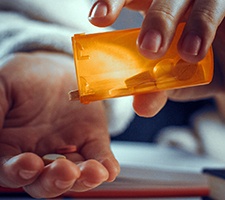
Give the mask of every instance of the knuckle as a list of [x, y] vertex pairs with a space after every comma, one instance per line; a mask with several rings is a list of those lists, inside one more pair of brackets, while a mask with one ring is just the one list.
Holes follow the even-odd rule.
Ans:
[[167, 21], [171, 22], [175, 21], [175, 17], [172, 12], [172, 10], [168, 7], [164, 7], [162, 10], [160, 7], [158, 8], [151, 9], [150, 13], [148, 13], [152, 16], [154, 16], [158, 18], [164, 20], [162, 21]]
[[214, 24], [218, 23], [219, 19], [220, 19], [221, 13], [224, 13], [224, 3], [219, 3], [218, 0], [212, 0], [205, 4], [201, 4], [199, 2], [195, 7], [192, 14], [193, 18], [198, 19], [206, 23], [210, 23]]
[[175, 18], [170, 12], [168, 12], [165, 10], [154, 9], [147, 13], [147, 14], [144, 21], [144, 26], [159, 27], [164, 29], [165, 30], [171, 30], [172, 26], [173, 27], [175, 23], [176, 25]]
[[215, 23], [215, 11], [211, 10], [203, 9], [199, 9], [195, 10], [195, 11], [192, 16], [193, 18], [194, 19], [199, 21], [199, 20], [205, 23], [213, 23], [211, 24]]
[[215, 19], [212, 14], [211, 11], [208, 12], [196, 11], [191, 20], [191, 22], [193, 25], [195, 30], [198, 30], [196, 31], [202, 34], [200, 35], [204, 35], [209, 39], [215, 33], [217, 24], [215, 21]]
[[155, 19], [159, 22], [166, 22], [166, 24], [173, 24], [177, 19], [178, 21], [177, 13], [178, 15], [178, 9], [176, 7], [178, 6], [173, 3], [169, 3], [166, 1], [153, 1], [152, 5], [151, 6], [148, 11], [148, 16], [154, 20]]

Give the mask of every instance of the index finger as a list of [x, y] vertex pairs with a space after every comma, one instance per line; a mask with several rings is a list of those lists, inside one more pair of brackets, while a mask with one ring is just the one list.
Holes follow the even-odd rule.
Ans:
[[197, 62], [202, 59], [203, 59], [211, 45], [215, 37], [218, 28], [225, 16], [225, 4], [223, 0], [210, 0], [202, 2], [201, 0], [196, 0], [194, 3], [192, 8], [186, 25], [180, 40], [178, 47], [179, 52], [182, 58], [190, 62]]
[[169, 47], [173, 38], [178, 24], [182, 19], [189, 7], [192, 1], [182, 0], [177, 1], [177, 0], [158, 0], [153, 2], [149, 8], [144, 20], [138, 40], [138, 44], [140, 52], [146, 57], [150, 59], [157, 59], [161, 57], [165, 54]]

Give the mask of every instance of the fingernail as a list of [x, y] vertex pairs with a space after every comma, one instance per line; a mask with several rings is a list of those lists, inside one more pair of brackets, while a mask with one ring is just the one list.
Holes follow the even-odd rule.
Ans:
[[101, 184], [99, 183], [92, 183], [85, 180], [84, 179], [83, 183], [86, 187], [90, 188], [94, 188], [98, 186], [99, 185]]
[[161, 34], [157, 31], [153, 30], [149, 30], [144, 36], [144, 37], [141, 43], [140, 48], [144, 49], [142, 50], [147, 50], [153, 53], [157, 53], [159, 50], [161, 45], [162, 39], [162, 38]]
[[70, 187], [74, 184], [74, 181], [66, 181], [56, 180], [55, 183], [56, 187], [60, 189], [66, 189]]
[[197, 35], [193, 33], [191, 33], [187, 35], [186, 36], [183, 41], [182, 48], [182, 49], [185, 54], [189, 54], [190, 55], [195, 56], [199, 54], [199, 49], [200, 51], [202, 41], [200, 37]]
[[35, 177], [38, 172], [38, 171], [23, 170], [21, 170], [20, 169], [19, 174], [23, 179], [28, 180], [34, 177]]
[[97, 2], [92, 8], [90, 13], [89, 15], [89, 19], [98, 18], [102, 18], [106, 16], [108, 12], [108, 7], [106, 3], [104, 2]]

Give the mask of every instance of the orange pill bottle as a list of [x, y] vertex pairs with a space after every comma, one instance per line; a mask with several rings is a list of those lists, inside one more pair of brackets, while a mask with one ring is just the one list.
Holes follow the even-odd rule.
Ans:
[[75, 34], [72, 38], [73, 47], [77, 82], [78, 82], [78, 90], [72, 91], [70, 93], [70, 100], [79, 100], [83, 103], [88, 103], [94, 101], [124, 96], [147, 93], [164, 90], [168, 90], [207, 84], [212, 80], [213, 74], [213, 53], [211, 48], [203, 60], [197, 63], [187, 63], [179, 57], [177, 50], [177, 44], [183, 30], [185, 24], [180, 24], [178, 27], [171, 45], [168, 51], [162, 58], [154, 60], [147, 59], [139, 53], [136, 42], [140, 29], [133, 29], [91, 34]]

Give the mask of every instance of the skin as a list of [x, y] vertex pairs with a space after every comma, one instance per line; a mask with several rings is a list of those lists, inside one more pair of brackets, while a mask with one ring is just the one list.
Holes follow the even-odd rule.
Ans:
[[[33, 53], [19, 53], [9, 57], [7, 61], [0, 67], [0, 174], [0, 185], [6, 187], [14, 188], [23, 187], [25, 191], [33, 197], [40, 198], [49, 198], [58, 196], [70, 190], [79, 192], [91, 189], [106, 181], [113, 181], [120, 171], [119, 165], [110, 149], [110, 142], [103, 102], [99, 102], [87, 105], [83, 105], [77, 101], [69, 102], [67, 92], [72, 89], [76, 89], [76, 84], [73, 59], [69, 56], [58, 53], [44, 52], [35, 52]], [[41, 157], [46, 154], [50, 153], [54, 153], [56, 148], [68, 144], [77, 145], [78, 149], [77, 153], [66, 154], [67, 159], [59, 159], [50, 164], [45, 166]]]
[[213, 45], [215, 61], [215, 71], [213, 80], [210, 85], [183, 89], [174, 90], [150, 94], [135, 96], [133, 104], [136, 113], [144, 117], [151, 117], [157, 114], [163, 107], [168, 99], [179, 101], [189, 101], [214, 97], [223, 118], [225, 118], [225, 107], [223, 102], [225, 94], [224, 86], [225, 88], [224, 79], [225, 75], [224, 64], [225, 51], [224, 47], [225, 41], [225, 23], [224, 19], [225, 15], [225, 4], [223, 0], [208, 0], [203, 2], [203, 0], [157, 0], [123, 0], [119, 1], [115, 0], [98, 0], [93, 2], [93, 6], [90, 10], [89, 21], [93, 24], [101, 27], [108, 26], [115, 22], [123, 7], [142, 12], [144, 18], [139, 37], [137, 40], [137, 45], [141, 54], [150, 59], [154, 59], [159, 58], [164, 55], [168, 48], [174, 35], [178, 23], [183, 22], [187, 22], [178, 44], [178, 51], [182, 59], [194, 63], [200, 61], [206, 54], [210, 46]]
[[[67, 92], [72, 89], [76, 89], [76, 82], [73, 76], [73, 59], [63, 54], [47, 52], [30, 53], [16, 54], [1, 66], [0, 71], [0, 156], [0, 185], [13, 188], [22, 187], [32, 196], [39, 198], [48, 198], [55, 197], [69, 190], [78, 191], [84, 191], [95, 187], [105, 181], [113, 181], [119, 172], [119, 166], [109, 147], [109, 137], [103, 103], [98, 102], [87, 105], [82, 105], [78, 102], [68, 102]], [[212, 83], [206, 86], [135, 96], [133, 105], [136, 112], [141, 116], [150, 117], [158, 113], [165, 104], [168, 98], [179, 101], [187, 101], [205, 98], [214, 97], [223, 117], [225, 116], [224, 99], [224, 85], [225, 29], [224, 15], [225, 7], [223, 0], [206, 0], [203, 5], [202, 0], [189, 1], [183, 0], [97, 0], [91, 9], [89, 18], [90, 22], [97, 26], [109, 26], [115, 21], [123, 7], [139, 11], [144, 15], [144, 19], [140, 34], [137, 42], [140, 52], [149, 59], [159, 58], [165, 53], [169, 46], [178, 22], [186, 21], [187, 25], [180, 39], [178, 50], [182, 58], [190, 62], [196, 62], [202, 59], [212, 43], [216, 60], [215, 73]], [[78, 152], [66, 155], [68, 159], [60, 159], [45, 167], [41, 156], [53, 152], [58, 147], [66, 144], [75, 144], [78, 148]], [[191, 42], [184, 42], [187, 35], [191, 36]], [[143, 38], [147, 35], [147, 41]]]

